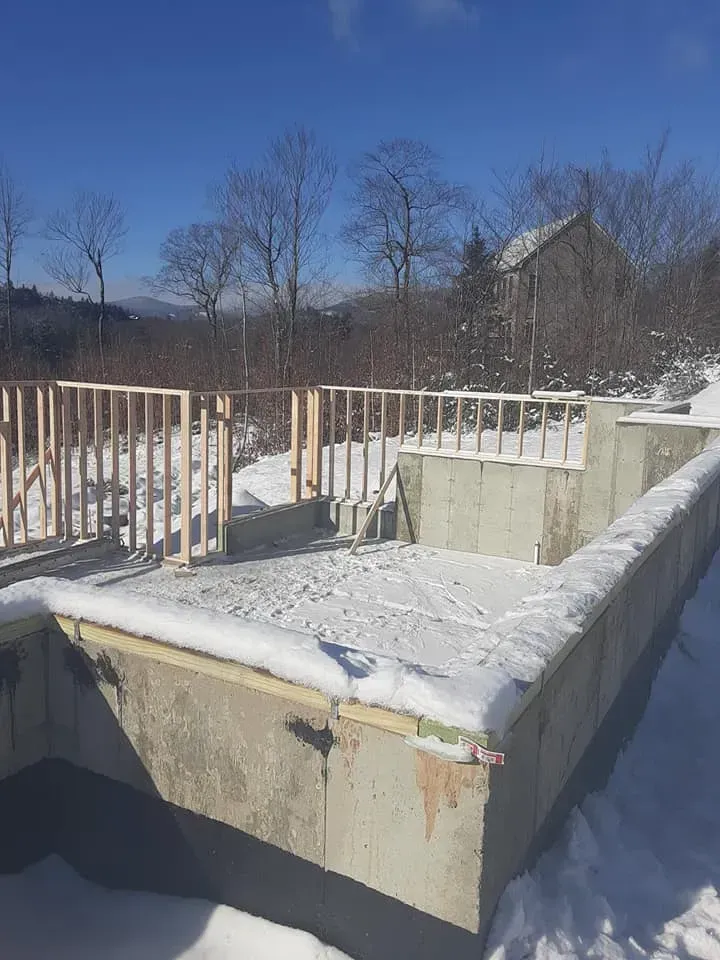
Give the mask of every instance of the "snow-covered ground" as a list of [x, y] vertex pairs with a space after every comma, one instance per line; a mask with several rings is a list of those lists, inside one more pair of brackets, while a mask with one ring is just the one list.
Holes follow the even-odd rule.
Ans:
[[125, 891], [110, 891], [85, 881], [57, 857], [52, 857], [16, 875], [0, 876], [0, 956], [5, 960], [181, 960], [349, 960], [344, 953], [324, 945], [307, 933], [283, 927], [227, 907], [201, 901]]
[[691, 414], [696, 417], [715, 417], [720, 416], [720, 380], [712, 383], [693, 397], [691, 403]]
[[689, 958], [720, 959], [720, 772], [718, 737], [720, 726], [720, 553], [683, 613], [678, 636], [657, 677], [645, 715], [604, 791], [588, 798], [570, 817], [561, 839], [532, 872], [512, 882], [499, 905], [486, 960], [572, 960], [583, 958], [674, 960]]
[[367, 542], [354, 557], [349, 555], [349, 540], [333, 538], [318, 541], [290, 540], [268, 551], [260, 551], [194, 568], [191, 575], [176, 576], [173, 570], [132, 560], [85, 574], [82, 566], [66, 573], [92, 585], [117, 585], [130, 594], [173, 601], [305, 632], [322, 642], [330, 642], [374, 653], [387, 654], [419, 665], [442, 666], [444, 674], [460, 673], [466, 664], [481, 662], [489, 651], [487, 632], [490, 624], [541, 583], [548, 569], [519, 561], [440, 550], [389, 541]]

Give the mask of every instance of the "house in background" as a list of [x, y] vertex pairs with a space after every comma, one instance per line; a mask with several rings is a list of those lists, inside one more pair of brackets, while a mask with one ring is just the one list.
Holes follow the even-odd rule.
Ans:
[[560, 360], [581, 354], [587, 356], [590, 370], [607, 337], [620, 337], [629, 306], [627, 298], [633, 266], [627, 254], [614, 238], [587, 213], [581, 213], [534, 228], [511, 240], [498, 256], [496, 267], [498, 277], [494, 288], [496, 314], [506, 353], [517, 362], [528, 361], [534, 327], [537, 323], [536, 350], [547, 349]]

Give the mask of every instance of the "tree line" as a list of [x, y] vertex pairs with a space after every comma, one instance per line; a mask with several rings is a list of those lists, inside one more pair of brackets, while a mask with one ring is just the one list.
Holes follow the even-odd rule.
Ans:
[[[156, 292], [167, 292], [195, 305], [201, 323], [132, 322], [109, 310], [105, 296], [107, 273], [126, 236], [125, 210], [112, 194], [79, 192], [68, 207], [49, 216], [41, 230], [48, 244], [42, 263], [51, 278], [85, 304], [76, 344], [64, 344], [56, 363], [67, 375], [119, 378], [124, 366], [133, 382], [145, 373], [148, 344], [153, 344], [150, 375], [169, 384], [262, 386], [334, 380], [375, 385], [491, 389], [570, 385], [607, 392], [631, 370], [637, 378], [651, 377], [664, 358], [698, 356], [715, 348], [720, 328], [720, 195], [717, 181], [691, 161], [670, 164], [665, 136], [630, 168], [616, 167], [607, 154], [591, 165], [535, 163], [494, 179], [493, 188], [481, 199], [443, 175], [440, 157], [426, 144], [405, 138], [385, 141], [359, 158], [347, 172], [349, 186], [344, 224], [332, 239], [325, 231], [327, 207], [337, 187], [338, 167], [334, 153], [309, 130], [297, 126], [273, 141], [254, 166], [231, 165], [220, 183], [209, 186], [209, 219], [172, 229], [159, 250], [160, 270], [148, 281]], [[518, 235], [582, 213], [611, 237], [623, 253], [612, 273], [602, 267], [603, 250], [590, 233], [574, 246], [566, 280], [573, 303], [573, 329], [559, 342], [536, 324], [530, 342], [509, 343], [499, 335], [498, 288], [503, 253]], [[14, 315], [26, 309], [15, 304], [11, 277], [17, 251], [32, 222], [29, 202], [6, 167], [0, 170], [0, 248], [5, 280], [4, 341], [9, 356], [21, 357]], [[364, 282], [331, 311], [334, 283], [331, 265], [343, 259], [357, 264]]]

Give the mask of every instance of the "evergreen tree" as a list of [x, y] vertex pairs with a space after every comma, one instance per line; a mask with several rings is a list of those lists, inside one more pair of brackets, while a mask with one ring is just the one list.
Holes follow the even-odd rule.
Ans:
[[465, 242], [459, 271], [454, 279], [451, 303], [454, 318], [456, 379], [458, 386], [486, 386], [495, 373], [493, 352], [490, 347], [490, 341], [497, 328], [497, 318], [494, 303], [494, 288], [497, 280], [496, 257], [478, 228], [474, 227], [470, 238]]

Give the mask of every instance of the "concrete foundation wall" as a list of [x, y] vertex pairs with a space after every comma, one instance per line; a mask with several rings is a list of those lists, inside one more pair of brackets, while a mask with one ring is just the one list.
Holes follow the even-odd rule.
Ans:
[[313, 529], [327, 527], [329, 520], [328, 506], [325, 500], [314, 499], [268, 508], [245, 516], [234, 518], [223, 526], [223, 547], [226, 554], [233, 555], [294, 536], [311, 533]]
[[[371, 508], [370, 504], [320, 498], [270, 508], [245, 516], [236, 518], [225, 524], [223, 531], [224, 553], [234, 555], [292, 537], [311, 534], [313, 530], [322, 530], [346, 536], [354, 536], [363, 524]], [[369, 527], [366, 536], [370, 538], [379, 537], [391, 540], [395, 535], [395, 504], [389, 503], [380, 508]]]
[[[354, 536], [359, 531], [369, 512], [372, 505], [365, 502], [355, 502], [335, 499], [328, 502], [329, 519], [330, 527], [342, 536]], [[387, 503], [381, 507], [371, 522], [366, 534], [367, 538], [395, 539], [395, 503]]]
[[60, 540], [43, 544], [39, 550], [37, 544], [20, 547], [13, 547], [10, 551], [0, 550], [0, 589], [13, 583], [50, 573], [57, 568], [65, 568], [77, 562], [87, 561], [97, 557], [101, 557], [117, 549], [110, 539], [68, 544]]
[[595, 537], [646, 491], [697, 455], [720, 431], [688, 424], [634, 421], [630, 415], [644, 408], [636, 401], [592, 400], [588, 420], [587, 460], [585, 468], [481, 460], [446, 453], [403, 451], [399, 454], [396, 535], [401, 540], [462, 551], [533, 561], [536, 541], [540, 544], [541, 563], [556, 565]]
[[[150, 641], [96, 640], [87, 624], [70, 637], [51, 622], [32, 623], [0, 637], [0, 849], [0, 869], [19, 869], [41, 856], [58, 851], [83, 874], [100, 883], [208, 898], [312, 931], [358, 958], [394, 958], [408, 948], [414, 957], [430, 958], [449, 948], [461, 959], [476, 953], [482, 907], [478, 900], [483, 814], [488, 784], [486, 768], [454, 765], [410, 748], [398, 732], [347, 718], [333, 719], [326, 699], [298, 687], [295, 701], [223, 676], [223, 668], [198, 655], [176, 649], [164, 657]], [[17, 832], [17, 815], [24, 806], [52, 824], [39, 852], [28, 823], [25, 840], [5, 835]]]
[[647, 420], [643, 423], [626, 416], [619, 420], [616, 427], [613, 476], [610, 492], [609, 522], [616, 519], [639, 497], [697, 455], [720, 435], [720, 430], [702, 426], [669, 424]]
[[[691, 596], [720, 542], [720, 462], [716, 460], [713, 472], [705, 478], [690, 507], [679, 514], [647, 545], [618, 582], [612, 585], [597, 603], [583, 612], [581, 603], [572, 612], [581, 621], [575, 633], [527, 691], [504, 735], [492, 747], [508, 753], [507, 766], [490, 771], [489, 798], [485, 813], [484, 864], [481, 894], [489, 910], [513, 875], [531, 865], [535, 857], [552, 841], [569, 812], [588, 792], [600, 788], [611, 771], [618, 752], [644, 711], [655, 673], [675, 633], [683, 603]], [[622, 533], [629, 537], [634, 521], [627, 515], [622, 529], [613, 528], [594, 541], [591, 564], [602, 559], [602, 551], [615, 549]], [[524, 630], [521, 617], [512, 629]], [[540, 632], [551, 624], [535, 623]], [[573, 574], [568, 572], [568, 591]], [[579, 553], [572, 561], [582, 561]]]
[[47, 632], [45, 622], [36, 618], [10, 628], [0, 628], [0, 779], [8, 777], [38, 762], [48, 754], [49, 732], [48, 713]]

